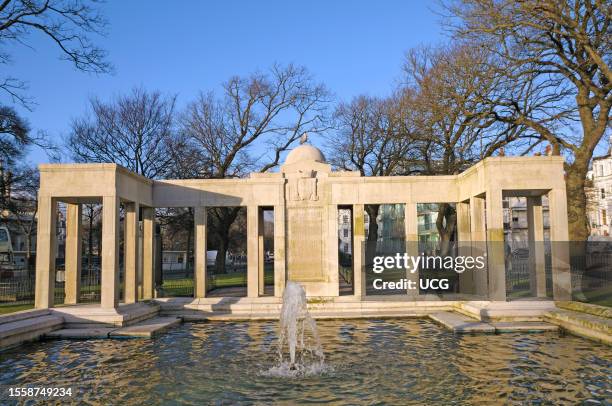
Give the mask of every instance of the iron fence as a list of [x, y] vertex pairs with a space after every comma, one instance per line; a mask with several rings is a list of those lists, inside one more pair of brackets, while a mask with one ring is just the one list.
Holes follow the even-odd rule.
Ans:
[[[34, 304], [35, 290], [35, 275], [33, 271], [21, 270], [14, 270], [11, 275], [5, 275], [0, 281], [0, 306], [15, 305], [23, 305]], [[84, 271], [81, 277], [79, 303], [100, 303], [100, 290], [101, 282], [100, 269]], [[56, 273], [56, 277], [54, 293], [54, 304], [62, 304], [65, 300], [65, 282], [62, 275], [63, 269], [58, 269]], [[122, 283], [122, 273], [120, 273], [120, 283]]]

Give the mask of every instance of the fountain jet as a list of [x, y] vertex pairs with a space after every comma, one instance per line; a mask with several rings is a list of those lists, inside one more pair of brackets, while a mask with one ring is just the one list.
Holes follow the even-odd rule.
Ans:
[[308, 312], [306, 294], [304, 288], [298, 283], [289, 281], [286, 285], [283, 296], [283, 302], [280, 315], [280, 330], [278, 346], [278, 351], [281, 364], [283, 366], [283, 355], [286, 346], [288, 348], [289, 358], [289, 366], [290, 370], [302, 370], [307, 362], [306, 357], [313, 357], [318, 361], [319, 367], [323, 364], [324, 356], [317, 331], [316, 322]]

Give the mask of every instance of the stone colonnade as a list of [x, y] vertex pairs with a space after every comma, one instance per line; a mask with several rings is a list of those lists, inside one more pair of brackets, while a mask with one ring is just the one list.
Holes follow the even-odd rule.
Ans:
[[[66, 304], [78, 303], [81, 266], [81, 221], [82, 205], [90, 202], [102, 203], [101, 308], [115, 309], [119, 302], [119, 210], [122, 203], [125, 209], [125, 263], [124, 303], [154, 298], [154, 271], [155, 207], [193, 207], [194, 214], [194, 297], [206, 298], [207, 207], [242, 206], [247, 208], [247, 297], [261, 297], [264, 287], [263, 260], [263, 209], [274, 209], [274, 292], [280, 297], [287, 280], [297, 280], [305, 285], [310, 296], [338, 296], [337, 207], [351, 207], [353, 211], [353, 246], [354, 294], [359, 298], [365, 297], [364, 253], [361, 248], [366, 240], [364, 205], [401, 203], [405, 205], [405, 234], [408, 255], [418, 255], [417, 207], [419, 203], [455, 203], [457, 208], [457, 229], [460, 248], [467, 255], [475, 250], [487, 253], [488, 272], [461, 275], [460, 283], [488, 300], [506, 300], [506, 282], [502, 199], [508, 196], [526, 196], [528, 200], [529, 239], [536, 254], [529, 257], [534, 271], [531, 283], [533, 296], [546, 296], [544, 266], [542, 196], [548, 195], [554, 298], [564, 300], [571, 298], [568, 251], [563, 243], [568, 241], [566, 200], [562, 158], [557, 157], [489, 158], [459, 175], [428, 177], [362, 177], [353, 172], [335, 172], [316, 155], [313, 159], [288, 160], [278, 173], [253, 174], [247, 179], [152, 181], [113, 164], [66, 164], [40, 165], [41, 185], [39, 193], [37, 266], [36, 273], [36, 308], [52, 307], [55, 276], [55, 251], [57, 202], [66, 202]], [[304, 235], [302, 230], [313, 230], [317, 235]], [[419, 277], [408, 273], [409, 278]]]

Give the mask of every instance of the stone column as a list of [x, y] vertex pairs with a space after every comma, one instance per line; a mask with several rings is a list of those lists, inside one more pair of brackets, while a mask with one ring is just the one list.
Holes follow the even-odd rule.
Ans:
[[327, 215], [327, 234], [324, 230], [322, 236], [324, 243], [324, 263], [327, 264], [329, 278], [328, 293], [329, 296], [339, 296], [339, 257], [338, 234], [338, 205], [326, 205], [325, 211]]
[[120, 201], [117, 196], [103, 196], [103, 203], [102, 226], [102, 256], [101, 279], [101, 308], [114, 309], [118, 306], [119, 300], [119, 213]]
[[125, 206], [125, 222], [124, 253], [125, 275], [125, 295], [124, 300], [126, 304], [137, 302], [138, 296], [138, 292], [139, 246], [138, 226], [139, 224], [139, 203], [127, 203]]
[[81, 269], [82, 231], [82, 205], [68, 203], [66, 209], [66, 231], [65, 254], [65, 304], [74, 304], [78, 303], [80, 295]]
[[207, 277], [206, 273], [207, 267], [207, 243], [206, 238], [207, 228], [207, 211], [206, 207], [195, 207], [194, 212], [194, 293], [194, 297], [199, 298], [205, 297], [207, 285]]
[[258, 221], [259, 217], [258, 213], [259, 209], [258, 206], [252, 205], [247, 207], [247, 297], [259, 297], [259, 255], [258, 232]]
[[551, 245], [553, 298], [557, 301], [568, 301], [572, 299], [572, 295], [570, 259], [568, 225], [566, 190], [564, 189], [553, 189], [548, 193], [549, 205], [550, 235]]
[[148, 300], [153, 298], [154, 284], [154, 256], [155, 234], [154, 225], [155, 227], [155, 209], [150, 207], [143, 207], [142, 211], [143, 221], [143, 233], [142, 242], [143, 246], [142, 267], [142, 299]]
[[[416, 257], [419, 255], [418, 248], [418, 214], [417, 203], [410, 202], [405, 204], [404, 223], [405, 221], [405, 234], [406, 252], [409, 256]], [[414, 281], [413, 285], [417, 289], [408, 289], [406, 293], [410, 296], [419, 296], [419, 269], [413, 272], [410, 268], [407, 272], [406, 277], [409, 281]]]
[[544, 227], [543, 220], [542, 199], [541, 195], [536, 197], [527, 197], [527, 211], [528, 231], [529, 253], [530, 285], [532, 297], [546, 297], [546, 284], [545, 263], [544, 240]]
[[[486, 244], [485, 199], [480, 197], [471, 197], [469, 206], [470, 212], [470, 226], [471, 248], [471, 255], [475, 257], [485, 255], [487, 246]], [[475, 294], [484, 298], [488, 296], [488, 284], [487, 269], [473, 271], [474, 287]]]
[[286, 243], [285, 206], [279, 205], [274, 207], [274, 271], [275, 289], [274, 294], [278, 297], [282, 297], [286, 281]]
[[[463, 257], [472, 255], [471, 244], [470, 206], [469, 202], [460, 202], [456, 204], [457, 220], [458, 253], [458, 255]], [[467, 270], [460, 274], [459, 275], [459, 290], [461, 294], [473, 294], [475, 290], [474, 285], [474, 270]]]
[[55, 198], [47, 196], [39, 196], [38, 203], [37, 238], [36, 273], [35, 296], [35, 307], [38, 309], [51, 308], [54, 304], [55, 272], [56, 248], [57, 203]]
[[258, 295], [262, 297], [265, 293], [265, 262], [264, 239], [264, 212], [263, 208], [258, 208], [258, 235], [257, 239], [258, 249]]
[[353, 281], [354, 295], [359, 298], [364, 298], [366, 294], [365, 257], [365, 212], [363, 204], [353, 204], [353, 222], [352, 226], [353, 232], [353, 245], [352, 249], [353, 259]]
[[489, 300], [502, 301], [506, 301], [506, 280], [505, 257], [505, 244], [504, 240], [502, 190], [495, 188], [489, 188], [486, 193], [486, 216], [487, 238], [489, 289]]
[[456, 204], [457, 220], [457, 232], [458, 240], [460, 241], [471, 242], [470, 225], [470, 204], [467, 202], [460, 202]]

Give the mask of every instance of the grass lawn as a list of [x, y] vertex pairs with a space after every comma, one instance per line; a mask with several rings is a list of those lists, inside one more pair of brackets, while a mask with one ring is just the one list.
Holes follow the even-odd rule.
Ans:
[[585, 290], [583, 293], [587, 300], [584, 302], [588, 303], [603, 306], [612, 307], [612, 286], [608, 286], [610, 287], [605, 287], [600, 289], [594, 290]]
[[[193, 293], [193, 279], [189, 278], [182, 278], [180, 279], [175, 279], [165, 280], [162, 286], [165, 296], [169, 297], [176, 296], [191, 296]], [[234, 273], [220, 274], [210, 275], [209, 284], [210, 282], [213, 288], [222, 288], [246, 286], [247, 280], [247, 276], [245, 272], [236, 272]], [[273, 269], [266, 269], [265, 274], [265, 284], [274, 284], [274, 276]]]
[[32, 304], [16, 304], [14, 305], [1, 305], [0, 308], [0, 315], [5, 314], [7, 314], [19, 311], [31, 309], [35, 306]]

